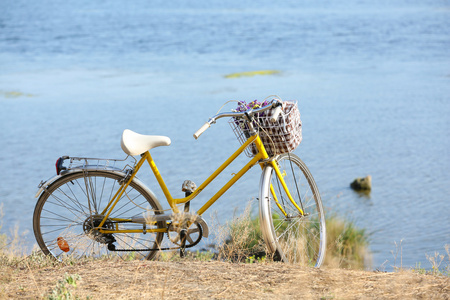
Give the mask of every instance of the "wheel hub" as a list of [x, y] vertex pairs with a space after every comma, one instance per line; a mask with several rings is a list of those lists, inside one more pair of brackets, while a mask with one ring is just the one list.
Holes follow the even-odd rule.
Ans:
[[[83, 225], [83, 229], [87, 236], [88, 236], [97, 242], [104, 244], [110, 244], [116, 241], [112, 234], [105, 234], [96, 229], [101, 223], [104, 217], [103, 215], [91, 215], [84, 221]], [[105, 223], [103, 224], [102, 229], [110, 229], [110, 230], [114, 229], [114, 225], [111, 220], [107, 219]]]

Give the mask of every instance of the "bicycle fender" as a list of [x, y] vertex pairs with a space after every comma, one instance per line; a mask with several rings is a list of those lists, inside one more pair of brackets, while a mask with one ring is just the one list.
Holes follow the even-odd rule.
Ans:
[[[42, 192], [44, 190], [51, 184], [60, 178], [69, 174], [71, 174], [75, 172], [88, 171], [100, 171], [113, 172], [118, 174], [122, 176], [125, 176], [125, 172], [124, 174], [121, 169], [114, 168], [110, 167], [104, 168], [100, 168], [97, 166], [92, 166], [89, 165], [81, 167], [76, 167], [68, 169], [61, 170], [60, 174], [57, 175], [51, 178], [46, 181], [41, 181], [41, 182], [38, 186], [38, 191], [35, 196], [35, 198], [38, 198]], [[154, 196], [153, 192], [152, 194], [151, 193], [152, 197]]]
[[[277, 251], [276, 238], [275, 233], [269, 223], [272, 221], [272, 215], [270, 209], [270, 192], [268, 188], [266, 189], [270, 184], [272, 173], [273, 168], [268, 163], [263, 169], [260, 181], [259, 202], [259, 217], [262, 234], [268, 248], [273, 254]], [[282, 254], [281, 260], [286, 262], [288, 261], [284, 255]], [[284, 253], [280, 252], [279, 253]]]
[[75, 172], [87, 171], [92, 170], [98, 170], [117, 173], [120, 175], [126, 175], [122, 172], [118, 172], [122, 170], [114, 168], [105, 168], [99, 169], [98, 166], [91, 166], [87, 165], [89, 166], [70, 168], [72, 169], [67, 169], [61, 170], [60, 174], [57, 175], [45, 181], [41, 181], [39, 185], [38, 186], [38, 190], [34, 198], [38, 198], [45, 189], [51, 184], [60, 178], [69, 174], [71, 174]]
[[263, 170], [260, 181], [259, 202], [259, 217], [262, 234], [265, 241], [270, 241], [267, 245], [271, 252], [276, 252], [276, 245], [274, 241], [274, 234], [269, 224], [271, 220], [271, 216], [269, 208], [271, 205], [266, 203], [270, 201], [269, 198], [268, 190], [264, 189], [264, 187], [269, 185], [270, 183], [272, 167], [270, 165], [266, 165]]
[[38, 190], [34, 198], [38, 198], [41, 194], [47, 187], [58, 179], [62, 177], [62, 175], [57, 175], [45, 181], [41, 181], [41, 182], [38, 186]]

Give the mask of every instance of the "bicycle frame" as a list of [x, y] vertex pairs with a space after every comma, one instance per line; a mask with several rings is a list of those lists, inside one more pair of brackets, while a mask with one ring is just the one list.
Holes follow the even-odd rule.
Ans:
[[[214, 203], [236, 182], [253, 166], [259, 162], [262, 169], [267, 162], [275, 171], [276, 175], [279, 179], [286, 194], [295, 207], [298, 209], [300, 214], [304, 215], [303, 211], [295, 202], [289, 191], [281, 173], [275, 160], [267, 160], [269, 157], [266, 151], [259, 135], [257, 134], [249, 137], [245, 143], [233, 154], [212, 174], [191, 194], [187, 197], [174, 199], [167, 187], [149, 151], [142, 154], [131, 175], [128, 179], [119, 189], [101, 213], [104, 217], [102, 221], [96, 229], [102, 233], [115, 233], [119, 232], [124, 233], [160, 232], [166, 232], [166, 228], [135, 230], [119, 230], [117, 226], [115, 230], [106, 230], [102, 228], [111, 213], [116, 205], [122, 197], [125, 191], [145, 161], [147, 161], [155, 176], [172, 210], [176, 214], [181, 212], [176, 205], [191, 201], [202, 192], [204, 188], [208, 185], [225, 169], [240, 155], [241, 155], [249, 144], [255, 143], [257, 154], [237, 173], [210, 199], [195, 213], [201, 215]], [[271, 184], [270, 188], [275, 202], [286, 217], [287, 215], [279, 203]], [[122, 219], [112, 218], [113, 221], [131, 221]]]

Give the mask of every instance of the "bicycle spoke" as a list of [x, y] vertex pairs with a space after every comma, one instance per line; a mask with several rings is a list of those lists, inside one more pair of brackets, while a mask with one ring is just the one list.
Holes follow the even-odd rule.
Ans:
[[50, 203], [54, 205], [63, 207], [69, 210], [70, 211], [74, 211], [85, 214], [86, 213], [82, 210], [83, 211], [78, 210], [75, 208], [67, 204], [67, 201], [65, 201], [61, 198], [57, 197], [56, 195], [52, 194], [52, 198], [58, 202], [58, 203], [50, 201], [47, 202]]
[[94, 178], [94, 182], [92, 181], [92, 177], [89, 177], [89, 185], [92, 197], [92, 205], [93, 203], [95, 213], [98, 214], [97, 198], [96, 191], [96, 178]]
[[[122, 246], [127, 246], [127, 249], [128, 247], [130, 251], [143, 252], [145, 251], [136, 251], [136, 249], [146, 248], [149, 246], [147, 246], [138, 239], [133, 237], [128, 234], [123, 234], [123, 238], [122, 235], [116, 235], [116, 239], [120, 241], [121, 241]], [[138, 247], [134, 246], [129, 242], [126, 240], [132, 240], [136, 245], [137, 243]]]
[[[104, 177], [103, 180], [103, 184], [100, 186], [102, 186], [100, 195], [99, 200], [98, 206], [100, 209], [102, 201], [103, 197], [103, 195], [106, 183], [106, 177]], [[114, 187], [114, 185], [112, 189], [113, 191]], [[110, 196], [110, 198], [108, 200], [112, 198]]]
[[[57, 216], [61, 218], [63, 220], [65, 220], [69, 222], [73, 222], [75, 221], [67, 217], [60, 214], [58, 214], [55, 212], [47, 210], [42, 210], [44, 211], [51, 215]], [[75, 217], [81, 221], [83, 220], [80, 217], [79, 219], [79, 215], [75, 214], [71, 211], [69, 210]], [[43, 218], [45, 218], [44, 216]]]

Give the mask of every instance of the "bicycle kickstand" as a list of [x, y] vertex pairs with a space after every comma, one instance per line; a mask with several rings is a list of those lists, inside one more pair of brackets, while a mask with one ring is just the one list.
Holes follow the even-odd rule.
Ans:
[[[196, 188], [196, 184], [193, 182], [189, 180], [185, 180], [182, 185], [182, 192], [185, 192], [185, 196], [187, 197], [191, 195], [194, 192]], [[180, 232], [180, 243], [181, 241], [180, 248], [180, 257], [183, 258], [186, 256], [186, 243], [187, 229], [183, 228]], [[184, 212], [188, 213], [190, 208], [190, 201], [189, 201], [185, 203]]]
[[180, 248], [180, 258], [184, 258], [186, 255], [186, 239], [187, 231], [186, 229], [182, 229], [180, 232], [180, 243], [181, 241]]

